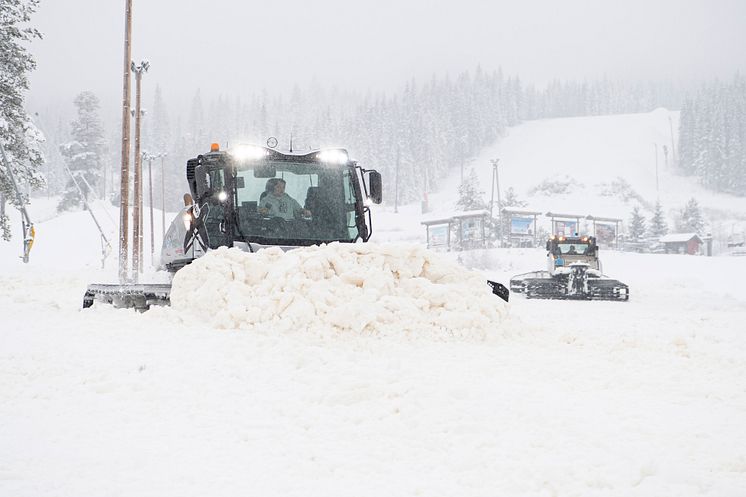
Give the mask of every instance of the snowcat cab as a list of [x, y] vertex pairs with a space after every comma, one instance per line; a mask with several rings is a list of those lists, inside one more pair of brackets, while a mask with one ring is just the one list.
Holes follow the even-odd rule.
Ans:
[[560, 273], [568, 270], [573, 264], [580, 263], [587, 264], [588, 268], [593, 270], [602, 271], [601, 265], [598, 255], [598, 249], [595, 238], [586, 236], [577, 237], [551, 236], [546, 243], [547, 257], [547, 265], [548, 271], [552, 274]]
[[[187, 205], [171, 226], [164, 241], [161, 259], [161, 266], [174, 271], [200, 256], [208, 249], [237, 246], [251, 252], [267, 246], [277, 246], [288, 248], [334, 242], [353, 243], [359, 240], [368, 241], [372, 233], [372, 222], [367, 200], [380, 204], [382, 195], [381, 176], [377, 171], [363, 169], [350, 159], [345, 149], [318, 150], [301, 154], [283, 153], [273, 149], [249, 145], [242, 145], [227, 151], [215, 150], [188, 161], [186, 173], [194, 205]], [[273, 187], [281, 181], [290, 199], [282, 202], [283, 213], [269, 210]]]
[[601, 262], [598, 255], [599, 250], [595, 237], [589, 236], [551, 236], [547, 242], [547, 270], [521, 274], [511, 278], [510, 287], [513, 292], [525, 294], [527, 298], [598, 300], [629, 300], [629, 290], [627, 285], [603, 275]]

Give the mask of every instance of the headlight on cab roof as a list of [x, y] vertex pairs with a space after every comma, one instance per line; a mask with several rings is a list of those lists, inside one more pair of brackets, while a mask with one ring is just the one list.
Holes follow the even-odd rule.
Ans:
[[230, 153], [236, 160], [254, 160], [263, 158], [269, 155], [269, 152], [264, 148], [259, 146], [253, 145], [239, 145], [230, 149]]
[[329, 163], [342, 165], [347, 163], [349, 159], [347, 152], [343, 150], [335, 149], [331, 149], [327, 150], [323, 150], [318, 153], [317, 157], [320, 161]]

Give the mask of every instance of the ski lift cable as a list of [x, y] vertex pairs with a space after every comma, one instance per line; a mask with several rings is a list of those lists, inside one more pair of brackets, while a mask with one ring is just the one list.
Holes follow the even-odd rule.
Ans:
[[[97, 194], [85, 177], [85, 175], [80, 173], [79, 178], [83, 180], [88, 190], [93, 196], [96, 201], [101, 201]], [[113, 227], [116, 227], [117, 225], [108, 210], [104, 208], [104, 212], [111, 222]]]
[[76, 179], [75, 176], [66, 164], [64, 166], [67, 172], [70, 176], [77, 189], [84, 204], [99, 231], [102, 241], [102, 266], [104, 265], [104, 261], [111, 251], [112, 249], [111, 245], [104, 233], [99, 222], [98, 221], [85, 197], [84, 193]]

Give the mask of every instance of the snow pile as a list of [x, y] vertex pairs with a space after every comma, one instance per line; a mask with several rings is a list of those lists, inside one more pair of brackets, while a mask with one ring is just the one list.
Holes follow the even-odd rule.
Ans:
[[171, 296], [172, 307], [184, 315], [197, 315], [206, 323], [218, 328], [268, 328], [274, 331], [308, 330], [323, 333], [328, 330], [372, 334], [415, 334], [435, 337], [486, 338], [507, 314], [507, 305], [491, 292], [484, 277], [416, 244], [344, 244], [334, 243], [326, 246], [301, 248], [285, 252], [275, 246], [252, 254], [235, 249], [222, 248], [211, 252], [178, 272], [174, 278]]

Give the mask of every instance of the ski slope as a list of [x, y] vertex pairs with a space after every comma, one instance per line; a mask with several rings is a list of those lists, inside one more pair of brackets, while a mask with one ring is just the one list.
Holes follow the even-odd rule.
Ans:
[[[690, 198], [696, 198], [715, 238], [746, 231], [746, 198], [711, 192], [698, 185], [695, 178], [678, 176], [672, 163], [672, 141], [671, 132], [678, 134], [678, 113], [658, 108], [652, 113], [554, 119], [530, 121], [509, 130], [506, 136], [466, 165], [465, 174], [473, 166], [478, 176], [487, 201], [491, 198], [493, 171], [491, 159], [498, 159], [499, 179], [502, 192], [512, 187], [520, 200], [527, 202], [525, 210], [617, 218], [627, 222], [635, 205], [640, 207], [648, 220], [658, 198], [668, 218], [669, 227], [673, 229], [676, 216]], [[431, 194], [431, 204], [436, 212], [454, 208], [452, 198], [460, 181], [460, 172], [456, 171], [445, 182], [440, 193]], [[568, 183], [568, 193], [549, 196], [532, 190], [545, 181], [559, 181]], [[630, 186], [625, 196], [615, 191], [613, 183], [621, 179]], [[667, 162], [663, 150], [664, 144], [669, 149]], [[549, 230], [548, 220], [543, 219], [545, 227]], [[656, 179], [656, 144], [658, 161]]]
[[[188, 294], [184, 308], [157, 308], [144, 314], [101, 306], [80, 310], [85, 284], [115, 277], [117, 261], [110, 255], [101, 271], [99, 234], [85, 211], [53, 216], [51, 201], [36, 201], [29, 210], [39, 233], [28, 265], [19, 260], [21, 241], [0, 242], [0, 495], [24, 496], [175, 495], [349, 496], [553, 496], [746, 496], [746, 341], [743, 334], [746, 300], [738, 275], [746, 274], [746, 257], [707, 257], [603, 252], [605, 272], [630, 285], [630, 302], [568, 302], [529, 300], [514, 296], [497, 318], [481, 334], [407, 333], [414, 311], [390, 312], [388, 333], [364, 327], [332, 328], [312, 311], [293, 313], [294, 330], [268, 322], [248, 330], [235, 325], [236, 309], [225, 302], [251, 303], [252, 287], [231, 290], [209, 310], [211, 321], [200, 321], [193, 312], [210, 303]], [[374, 238], [391, 257], [413, 262], [425, 239], [418, 205], [395, 212], [385, 206], [374, 213]], [[526, 155], [550, 148], [564, 120], [568, 137], [587, 119], [587, 130], [601, 129], [591, 122], [619, 121], [611, 128], [651, 119], [650, 115], [559, 120], [524, 124], [495, 146], [505, 164], [519, 160], [518, 139], [533, 147]], [[498, 282], [544, 264], [542, 249], [494, 249], [445, 255]], [[365, 299], [399, 298], [383, 292], [388, 286], [376, 283], [370, 292], [331, 287], [346, 298], [350, 309], [365, 309]], [[397, 273], [416, 304], [423, 287], [411, 262], [397, 263]], [[366, 249], [379, 265], [343, 259], [351, 281], [372, 267], [391, 268], [373, 245]], [[453, 287], [453, 298], [437, 294], [441, 306], [468, 299], [480, 289]], [[285, 288], [306, 281], [289, 271], [278, 271], [273, 288]], [[236, 276], [224, 260], [214, 272], [217, 289]], [[714, 208], [739, 212], [731, 198], [712, 198]], [[438, 202], [443, 208], [456, 202], [455, 190], [441, 192]], [[585, 203], [597, 215], [614, 215], [589, 196]], [[274, 312], [283, 304], [262, 296], [263, 307]], [[117, 228], [98, 212], [113, 241]], [[462, 321], [472, 322], [484, 312], [475, 307]], [[442, 270], [459, 284], [460, 268]], [[636, 147], [622, 142], [614, 153], [629, 149], [631, 158]], [[567, 167], [561, 174], [583, 175]]]

